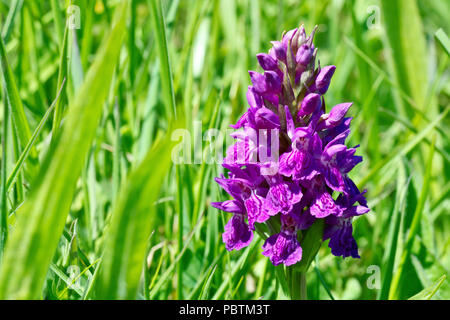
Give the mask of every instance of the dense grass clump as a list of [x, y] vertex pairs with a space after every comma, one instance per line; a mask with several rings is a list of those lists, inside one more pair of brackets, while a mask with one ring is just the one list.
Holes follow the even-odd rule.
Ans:
[[[261, 71], [254, 56], [285, 31], [303, 24], [308, 31], [318, 24], [314, 45], [320, 48], [320, 65], [337, 65], [325, 102], [326, 111], [342, 101], [354, 101], [348, 115], [354, 118], [348, 145], [361, 145], [357, 153], [365, 158], [349, 175], [358, 186], [367, 189], [369, 213], [354, 220], [354, 235], [362, 259], [344, 259], [331, 256], [325, 241], [307, 273], [308, 299], [450, 299], [448, 276], [450, 261], [450, 191], [449, 42], [448, 1], [382, 0], [323, 1], [235, 0], [184, 1], [174, 0], [64, 0], [36, 1], [0, 1], [1, 127], [0, 206], [0, 299], [258, 299], [281, 299], [287, 296], [280, 279], [284, 265], [274, 266], [261, 253], [264, 241], [256, 234], [250, 246], [237, 252], [227, 252], [220, 236], [231, 215], [218, 212], [209, 202], [230, 199], [212, 180], [224, 173], [217, 161], [210, 161], [212, 153], [222, 155], [228, 142], [216, 138], [222, 134], [226, 138], [229, 123], [236, 123], [247, 107], [246, 93], [250, 80], [247, 70]], [[181, 146], [183, 162], [174, 161]]]

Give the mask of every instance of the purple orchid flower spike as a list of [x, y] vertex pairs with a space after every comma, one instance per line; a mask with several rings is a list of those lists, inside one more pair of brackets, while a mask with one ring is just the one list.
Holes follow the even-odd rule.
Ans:
[[[287, 266], [305, 263], [307, 267], [319, 248], [310, 244], [307, 239], [329, 240], [332, 255], [345, 257], [359, 257], [357, 244], [353, 236], [353, 219], [369, 211], [365, 198], [365, 191], [361, 193], [347, 174], [363, 159], [356, 154], [357, 147], [351, 148], [346, 145], [352, 118], [347, 116], [351, 103], [339, 103], [327, 112], [324, 95], [329, 89], [336, 67], [332, 65], [323, 67], [316, 63], [317, 51], [313, 43], [315, 30], [308, 36], [303, 26], [285, 33], [280, 41], [273, 41], [269, 53], [259, 53], [257, 57], [261, 71], [248, 71], [252, 84], [247, 91], [248, 109], [232, 127], [237, 130], [232, 136], [236, 141], [228, 150], [222, 166], [229, 172], [227, 177], [216, 178], [217, 182], [232, 199], [221, 202], [212, 202], [213, 207], [233, 215], [226, 225], [223, 240], [228, 250], [238, 250], [248, 245], [252, 240], [254, 231], [260, 231], [259, 225], [267, 225], [269, 231], [261, 252], [275, 265], [283, 264]], [[269, 154], [277, 157], [265, 157]], [[316, 228], [320, 224], [324, 229]]]

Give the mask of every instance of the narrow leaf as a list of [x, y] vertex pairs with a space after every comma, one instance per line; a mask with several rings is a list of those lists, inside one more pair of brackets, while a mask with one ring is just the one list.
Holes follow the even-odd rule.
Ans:
[[17, 223], [5, 250], [4, 260], [0, 270], [0, 299], [37, 299], [41, 297], [41, 292], [47, 272], [60, 238], [62, 234], [77, 182], [81, 172], [85, 159], [95, 135], [102, 112], [104, 103], [111, 83], [126, 29], [125, 24], [128, 1], [124, 1], [118, 8], [118, 19], [109, 36], [101, 46], [94, 62], [87, 75], [86, 79], [68, 110], [65, 126], [62, 131], [54, 149], [45, 158], [40, 172], [25, 203], [17, 212]]

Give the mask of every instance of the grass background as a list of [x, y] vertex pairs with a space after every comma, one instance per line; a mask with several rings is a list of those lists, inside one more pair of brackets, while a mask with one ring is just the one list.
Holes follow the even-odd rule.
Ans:
[[[193, 131], [195, 121], [201, 121], [203, 132], [212, 127], [225, 131], [246, 109], [245, 93], [250, 81], [247, 70], [259, 70], [255, 54], [269, 50], [271, 40], [280, 39], [282, 32], [304, 24], [308, 33], [318, 24], [315, 42], [321, 64], [338, 66], [326, 98], [327, 108], [343, 101], [353, 101], [351, 145], [362, 144], [358, 151], [365, 159], [351, 174], [360, 187], [367, 188], [371, 212], [354, 222], [361, 260], [334, 258], [325, 242], [307, 275], [309, 299], [408, 299], [421, 292], [416, 298], [450, 299], [450, 287], [447, 279], [450, 263], [450, 194], [449, 39], [449, 1], [377, 0], [334, 0], [312, 1], [278, 0], [123, 0], [23, 1], [0, 1], [2, 91], [1, 95], [0, 240], [0, 299], [267, 299], [284, 298], [274, 275], [279, 271], [261, 253], [262, 240], [256, 237], [251, 246], [238, 252], [226, 252], [220, 235], [229, 216], [209, 206], [210, 201], [226, 200], [226, 195], [212, 180], [222, 172], [219, 164], [171, 165], [171, 131], [180, 126]], [[80, 29], [66, 28], [66, 18], [73, 27], [79, 22]], [[379, 274], [379, 286], [372, 280]]]

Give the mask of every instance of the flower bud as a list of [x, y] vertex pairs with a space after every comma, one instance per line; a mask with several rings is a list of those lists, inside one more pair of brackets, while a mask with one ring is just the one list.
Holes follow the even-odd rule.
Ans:
[[298, 114], [299, 118], [310, 114], [317, 110], [321, 105], [321, 97], [319, 94], [313, 93], [309, 93], [303, 100], [299, 111]]
[[257, 58], [260, 65], [265, 71], [274, 71], [278, 69], [278, 64], [276, 60], [274, 59], [269, 55], [264, 53], [259, 53], [261, 54], [257, 54]]
[[334, 65], [330, 65], [332, 66], [327, 66], [321, 69], [319, 73], [316, 78], [314, 86], [315, 87], [315, 91], [322, 95], [326, 93], [330, 84], [332, 76], [333, 76], [336, 68]]

